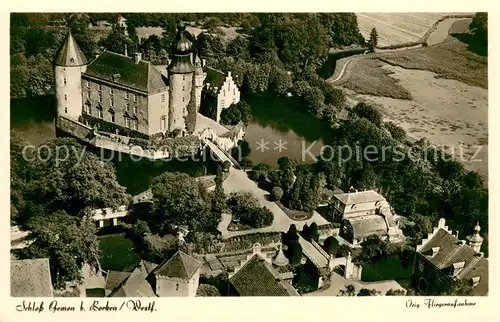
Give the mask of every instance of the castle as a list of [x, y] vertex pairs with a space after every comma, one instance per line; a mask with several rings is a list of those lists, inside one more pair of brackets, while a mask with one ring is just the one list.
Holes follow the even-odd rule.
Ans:
[[206, 123], [204, 128], [217, 127], [198, 113], [203, 100], [215, 106], [215, 123], [219, 121], [221, 110], [240, 100], [240, 92], [233, 79], [230, 72], [226, 75], [222, 72], [206, 66], [194, 50], [194, 38], [185, 28], [183, 24], [179, 24], [177, 35], [172, 45], [172, 57], [165, 71], [149, 62], [142, 60], [141, 53], [134, 53], [132, 58], [125, 55], [104, 50], [92, 60], [88, 61], [70, 32], [68, 34], [55, 59], [55, 86], [57, 106], [57, 116], [94, 127], [105, 132], [126, 136], [135, 136], [147, 138], [159, 133], [167, 134], [171, 137], [191, 135], [197, 130], [197, 123], [200, 118]]

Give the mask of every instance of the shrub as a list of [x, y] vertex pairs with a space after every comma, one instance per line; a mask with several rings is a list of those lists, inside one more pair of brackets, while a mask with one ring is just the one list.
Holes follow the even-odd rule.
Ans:
[[282, 188], [277, 186], [276, 186], [272, 189], [271, 194], [272, 198], [274, 201], [278, 201], [282, 198], [284, 193]]
[[273, 219], [273, 215], [270, 210], [264, 207], [262, 209], [258, 204], [257, 199], [249, 193], [233, 193], [228, 200], [228, 206], [233, 214], [234, 218], [239, 220], [241, 224], [249, 226], [253, 228], [259, 228], [268, 226], [272, 223]]

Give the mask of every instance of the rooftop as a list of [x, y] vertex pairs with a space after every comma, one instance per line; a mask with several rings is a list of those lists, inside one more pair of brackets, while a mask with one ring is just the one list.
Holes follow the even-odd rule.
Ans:
[[[110, 296], [111, 297], [157, 297], [153, 290], [151, 286], [147, 280], [148, 273], [147, 268], [142, 260], [135, 269], [122, 281], [118, 287], [114, 289]], [[126, 275], [119, 276], [113, 273], [114, 276], [112, 276], [113, 282], [117, 282], [121, 278]], [[108, 276], [106, 287], [107, 289], [109, 281], [111, 287], [111, 283]]]
[[206, 76], [205, 83], [210, 84], [210, 87], [216, 87], [220, 88], [224, 83], [226, 76], [222, 71], [213, 68], [208, 66], [203, 66], [203, 70], [206, 74]]
[[195, 259], [181, 251], [179, 251], [169, 259], [165, 261], [156, 267], [152, 272], [152, 274], [163, 276], [171, 278], [176, 278], [184, 280], [189, 280], [201, 266], [201, 263]]
[[42, 259], [11, 260], [11, 265], [10, 269], [11, 275], [11, 297], [53, 297], [53, 291], [50, 270], [49, 259], [44, 258]]
[[[488, 259], [475, 252], [472, 248], [441, 227], [423, 246], [418, 252], [424, 256], [439, 269], [451, 274], [455, 263], [465, 262], [463, 269], [456, 277], [463, 280], [468, 280], [474, 277], [480, 277], [480, 283], [475, 287], [473, 291], [475, 295], [486, 295], [488, 291]], [[432, 254], [433, 248], [438, 251]]]
[[158, 69], [152, 66], [149, 62], [143, 61], [136, 63], [129, 57], [116, 53], [104, 51], [88, 66], [84, 74], [99, 78], [108, 81], [140, 90], [148, 92], [163, 89], [167, 90], [167, 79], [162, 75]]
[[353, 238], [362, 238], [370, 236], [375, 234], [381, 236], [387, 235], [388, 228], [386, 222], [382, 216], [376, 215], [369, 215], [353, 218], [348, 218], [345, 220], [349, 221], [353, 229]]
[[69, 67], [80, 66], [87, 64], [87, 60], [84, 55], [77, 43], [69, 31], [63, 44], [59, 50], [54, 63], [58, 66], [65, 66]]
[[367, 191], [361, 191], [349, 193], [343, 193], [334, 195], [339, 201], [345, 205], [349, 205], [373, 202], [385, 200], [385, 198], [372, 189]]
[[290, 285], [285, 282], [279, 280], [279, 276], [270, 265], [257, 255], [254, 255], [242, 268], [231, 277], [230, 282], [236, 290], [240, 296], [299, 296], [298, 292]]

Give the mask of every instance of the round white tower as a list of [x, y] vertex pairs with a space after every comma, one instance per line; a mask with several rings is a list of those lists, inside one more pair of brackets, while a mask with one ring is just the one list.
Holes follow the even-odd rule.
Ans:
[[172, 47], [173, 56], [170, 64], [167, 69], [169, 81], [169, 123], [168, 130], [180, 129], [181, 131], [185, 131], [185, 121], [184, 117], [188, 114], [187, 106], [191, 98], [191, 93], [195, 68], [192, 63], [191, 56], [193, 44], [191, 40], [192, 36], [184, 29], [186, 28], [181, 22], [178, 27], [178, 32]]
[[86, 68], [87, 60], [69, 30], [64, 42], [56, 56], [54, 72], [56, 100], [57, 104], [57, 116], [65, 116], [70, 118], [77, 119], [82, 115], [82, 97], [81, 78], [82, 68]]
[[482, 245], [483, 239], [484, 238], [480, 236], [480, 230], [479, 221], [474, 228], [474, 232], [472, 235], [468, 236], [467, 235], [467, 240], [469, 244], [469, 245], [475, 252], [479, 253]]

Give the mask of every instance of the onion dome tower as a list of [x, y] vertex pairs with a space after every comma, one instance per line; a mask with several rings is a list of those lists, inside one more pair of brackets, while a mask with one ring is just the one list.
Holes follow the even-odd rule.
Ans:
[[81, 74], [84, 70], [88, 62], [71, 33], [71, 31], [69, 31], [64, 41], [57, 54], [54, 64], [55, 89], [57, 105], [57, 116], [64, 116], [76, 119], [82, 114], [82, 99]]
[[467, 240], [469, 245], [475, 252], [479, 253], [483, 242], [484, 238], [480, 236], [480, 232], [481, 226], [480, 228], [479, 223], [478, 221], [476, 225], [474, 228], [474, 233], [471, 235], [467, 236]]
[[172, 61], [168, 67], [169, 87], [169, 123], [168, 130], [180, 129], [184, 134], [185, 128], [185, 122], [184, 117], [187, 116], [187, 106], [191, 98], [191, 92], [193, 85], [193, 80], [195, 69], [191, 60], [193, 49], [192, 35], [185, 29], [185, 25], [181, 22], [178, 26], [178, 31], [175, 39], [172, 45]]

